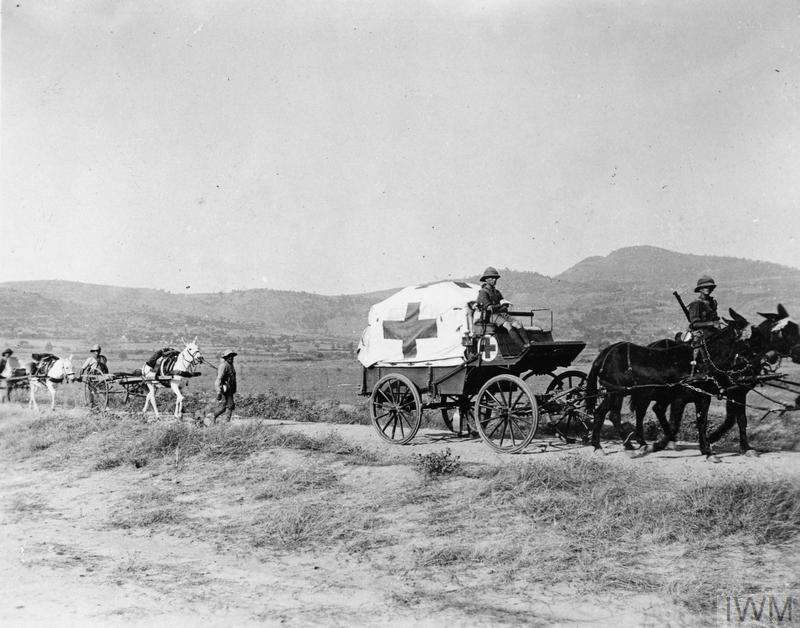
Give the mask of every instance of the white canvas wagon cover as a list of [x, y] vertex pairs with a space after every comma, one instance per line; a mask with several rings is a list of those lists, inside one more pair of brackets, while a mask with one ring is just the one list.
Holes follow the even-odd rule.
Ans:
[[438, 366], [458, 365], [463, 361], [465, 348], [462, 344], [463, 335], [468, 330], [469, 302], [476, 301], [480, 285], [457, 281], [442, 281], [437, 283], [407, 287], [371, 307], [368, 319], [368, 327], [364, 330], [358, 349], [358, 359], [366, 368], [377, 364], [418, 365], [429, 363]]

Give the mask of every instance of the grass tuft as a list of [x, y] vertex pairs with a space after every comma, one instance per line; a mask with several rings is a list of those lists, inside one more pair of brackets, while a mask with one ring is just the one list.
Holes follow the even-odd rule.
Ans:
[[439, 452], [433, 452], [425, 455], [419, 454], [415, 456], [415, 465], [416, 469], [428, 478], [457, 474], [463, 469], [460, 461], [460, 457], [453, 455], [449, 447]]

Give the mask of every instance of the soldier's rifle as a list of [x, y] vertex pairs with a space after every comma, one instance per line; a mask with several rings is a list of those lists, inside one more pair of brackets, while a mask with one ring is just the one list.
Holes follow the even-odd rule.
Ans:
[[673, 294], [680, 306], [687, 320], [687, 322], [691, 323], [691, 318], [687, 307], [684, 303], [681, 297], [677, 291], [673, 291]]

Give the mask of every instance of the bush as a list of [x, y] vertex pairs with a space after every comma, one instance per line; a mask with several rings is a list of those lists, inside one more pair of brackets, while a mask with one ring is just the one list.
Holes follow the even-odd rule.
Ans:
[[419, 454], [416, 457], [415, 465], [418, 471], [429, 477], [455, 474], [460, 472], [462, 468], [459, 456], [454, 456], [449, 447], [444, 450], [423, 455]]

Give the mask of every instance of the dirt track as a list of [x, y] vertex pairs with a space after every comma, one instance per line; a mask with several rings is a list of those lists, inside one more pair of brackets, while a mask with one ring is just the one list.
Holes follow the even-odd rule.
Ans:
[[[545, 589], [511, 581], [502, 587], [502, 598], [481, 583], [492, 576], [480, 569], [464, 572], [457, 581], [411, 559], [430, 541], [425, 530], [425, 504], [407, 506], [403, 513], [414, 526], [413, 534], [398, 521], [392, 533], [408, 536], [405, 552], [395, 554], [341, 548], [315, 551], [254, 553], [243, 545], [231, 544], [228, 528], [247, 515], [244, 500], [251, 475], [289, 469], [304, 470], [310, 457], [291, 450], [274, 450], [256, 454], [245, 462], [201, 463], [197, 468], [163, 465], [141, 469], [122, 467], [102, 472], [88, 470], [85, 463], [63, 468], [24, 461], [5, 469], [0, 482], [4, 531], [0, 544], [0, 587], [4, 591], [0, 624], [129, 624], [216, 625], [269, 623], [330, 624], [443, 624], [592, 623], [596, 625], [658, 625], [666, 621], [693, 624], [692, 615], [651, 594], [576, 595], [562, 584]], [[464, 462], [515, 465], [535, 459], [598, 455], [585, 448], [538, 440], [522, 456], [492, 453], [480, 440], [460, 440], [438, 430], [423, 430], [412, 446], [400, 447], [386, 444], [367, 426], [283, 422], [283, 429], [321, 436], [334, 432], [397, 465], [358, 468], [334, 461], [332, 467], [345, 485], [359, 488], [366, 505], [388, 491], [420, 487], [418, 474], [406, 464], [414, 456], [448, 448]], [[800, 473], [800, 453], [774, 453], [756, 459], [723, 454], [723, 464], [707, 464], [693, 448], [631, 460], [616, 446], [608, 447], [606, 459], [625, 466], [640, 465], [682, 480], [710, 481], [733, 474], [797, 478]], [[188, 524], [132, 527], [110, 525], [133, 493], [167, 495], [192, 513]], [[472, 479], [453, 479], [446, 489], [451, 491]], [[219, 517], [231, 523], [218, 526]]]
[[519, 454], [503, 454], [495, 452], [479, 439], [459, 438], [447, 431], [436, 429], [421, 429], [410, 445], [399, 446], [383, 441], [371, 426], [281, 422], [288, 429], [299, 430], [305, 433], [320, 435], [334, 431], [340, 434], [350, 442], [355, 442], [381, 452], [382, 456], [393, 457], [405, 461], [415, 454], [427, 454], [448, 448], [464, 462], [506, 465], [523, 464], [534, 459], [541, 460], [579, 455], [597, 457], [631, 468], [643, 467], [671, 477], [706, 477], [710, 479], [741, 474], [749, 476], [800, 478], [800, 452], [767, 452], [755, 457], [746, 457], [738, 453], [721, 451], [718, 456], [723, 461], [718, 464], [708, 462], [699, 452], [696, 443], [679, 443], [679, 451], [664, 451], [634, 459], [623, 449], [618, 441], [604, 444], [603, 453], [595, 453], [591, 447], [565, 444], [555, 437], [535, 439], [525, 451]]

